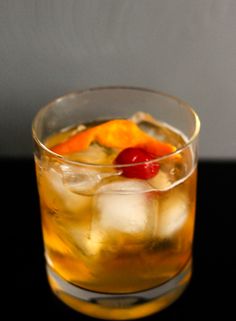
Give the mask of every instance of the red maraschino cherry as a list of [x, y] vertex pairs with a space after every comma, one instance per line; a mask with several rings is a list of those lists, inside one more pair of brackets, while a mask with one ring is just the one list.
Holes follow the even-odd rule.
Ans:
[[[123, 165], [139, 163], [146, 162], [150, 161], [156, 158], [156, 156], [152, 154], [141, 148], [126, 148], [119, 153], [114, 162], [115, 164], [119, 165]], [[122, 167], [122, 175], [129, 178], [148, 179], [149, 179], [155, 176], [158, 172], [160, 168], [160, 166], [157, 162], [153, 162], [151, 163], [146, 163], [133, 166]]]

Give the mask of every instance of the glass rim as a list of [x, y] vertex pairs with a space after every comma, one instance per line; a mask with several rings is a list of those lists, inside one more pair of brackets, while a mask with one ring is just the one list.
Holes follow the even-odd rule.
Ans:
[[[66, 163], [74, 166], [78, 166], [98, 168], [118, 168], [131, 167], [140, 165], [149, 164], [162, 161], [170, 157], [173, 157], [182, 152], [190, 146], [197, 138], [199, 134], [201, 125], [200, 120], [197, 114], [194, 109], [190, 104], [178, 97], [164, 93], [164, 92], [146, 88], [142, 87], [124, 86], [104, 86], [100, 87], [93, 87], [86, 89], [75, 91], [70, 92], [62, 96], [56, 98], [51, 101], [46, 105], [39, 109], [39, 110], [34, 117], [32, 123], [32, 134], [33, 138], [38, 145], [48, 154], [57, 159]], [[179, 107], [184, 108], [192, 114], [195, 124], [193, 133], [190, 138], [187, 139], [185, 143], [174, 151], [165, 155], [155, 158], [151, 160], [137, 163], [117, 164], [100, 164], [90, 163], [78, 161], [69, 160], [63, 155], [56, 153], [51, 150], [39, 139], [35, 129], [35, 125], [39, 116], [43, 113], [49, 109], [54, 108], [57, 103], [64, 99], [69, 98], [69, 96], [76, 96], [80, 95], [94, 91], [101, 91], [104, 90], [120, 90], [139, 91], [143, 91], [147, 93], [153, 94], [164, 97], [174, 100], [179, 103]]]

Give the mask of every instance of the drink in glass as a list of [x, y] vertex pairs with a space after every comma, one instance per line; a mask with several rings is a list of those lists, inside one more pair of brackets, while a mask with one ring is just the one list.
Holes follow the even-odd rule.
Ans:
[[76, 310], [95, 317], [107, 319], [130, 319], [145, 316], [163, 309], [179, 297], [189, 282], [191, 276], [192, 256], [192, 246], [196, 200], [197, 154], [197, 140], [200, 126], [198, 117], [191, 107], [179, 99], [157, 92], [138, 88], [118, 87], [92, 89], [73, 93], [57, 99], [39, 111], [33, 122], [33, 135], [35, 143], [35, 161], [42, 218], [42, 224], [48, 279], [53, 292], [63, 301]]

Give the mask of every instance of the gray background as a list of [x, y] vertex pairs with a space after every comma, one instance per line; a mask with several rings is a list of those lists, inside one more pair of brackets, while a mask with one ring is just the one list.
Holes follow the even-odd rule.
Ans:
[[142, 86], [160, 90], [180, 97], [194, 105], [202, 121], [200, 152], [201, 158], [236, 158], [236, 0], [230, 0], [17, 0], [0, 0], [0, 156], [26, 156], [32, 154], [31, 134], [30, 127], [33, 116], [38, 109], [52, 99], [73, 90], [94, 86], [109, 85], [123, 85]]

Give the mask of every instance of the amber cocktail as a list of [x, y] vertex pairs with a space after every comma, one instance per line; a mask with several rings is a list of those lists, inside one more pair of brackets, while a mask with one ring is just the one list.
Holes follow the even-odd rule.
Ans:
[[130, 319], [144, 316], [158, 311], [169, 305], [182, 293], [189, 281], [191, 275], [192, 251], [196, 198], [197, 155], [196, 150], [199, 122], [197, 115], [187, 104], [176, 98], [144, 89], [111, 87], [94, 89], [82, 92], [73, 93], [58, 99], [39, 111], [33, 123], [33, 134], [35, 142], [35, 160], [41, 208], [45, 253], [49, 282], [54, 293], [63, 301], [80, 312], [101, 318], [112, 319]]

